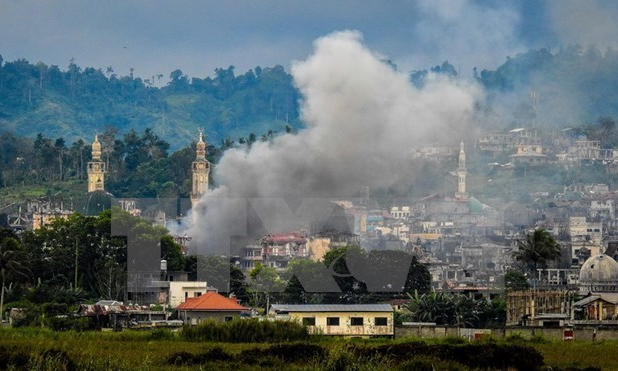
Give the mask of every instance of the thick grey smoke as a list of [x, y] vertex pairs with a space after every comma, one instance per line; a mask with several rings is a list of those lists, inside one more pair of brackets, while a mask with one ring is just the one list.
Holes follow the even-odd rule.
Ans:
[[418, 0], [416, 4], [419, 20], [414, 29], [414, 34], [418, 36], [416, 43], [410, 46], [410, 55], [398, 58], [411, 64], [412, 69], [422, 69], [432, 65], [440, 64], [447, 59], [459, 69], [462, 76], [471, 77], [473, 68], [484, 69], [492, 69], [501, 64], [506, 56], [515, 54], [527, 50], [518, 36], [517, 30], [521, 22], [521, 16], [511, 2], [499, 2], [491, 3], [483, 1], [463, 0]]
[[[280, 232], [299, 227], [292, 214], [299, 203], [311, 204], [313, 198], [328, 199], [354, 196], [363, 187], [374, 189], [390, 187], [403, 181], [410, 164], [409, 152], [412, 147], [428, 143], [457, 144], [468, 126], [479, 91], [475, 86], [459, 84], [434, 76], [421, 91], [411, 86], [407, 75], [397, 72], [381, 61], [381, 56], [366, 49], [361, 42], [361, 34], [344, 30], [319, 39], [314, 44], [314, 52], [307, 60], [295, 63], [292, 69], [294, 80], [302, 95], [301, 114], [307, 128], [295, 135], [282, 135], [269, 142], [257, 142], [250, 148], [240, 148], [228, 150], [215, 168], [214, 175], [219, 188], [210, 191], [193, 211], [190, 233], [202, 252], [216, 251], [223, 252], [229, 245], [230, 236], [252, 235], [252, 216], [246, 213], [246, 206], [250, 205], [270, 232]], [[287, 211], [282, 198], [298, 200]]]

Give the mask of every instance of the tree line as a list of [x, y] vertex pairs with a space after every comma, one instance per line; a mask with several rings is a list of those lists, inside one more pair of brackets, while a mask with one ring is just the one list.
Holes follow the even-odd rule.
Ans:
[[[187, 143], [184, 147], [170, 154], [170, 144], [147, 127], [142, 133], [132, 129], [123, 134], [115, 126], [106, 126], [98, 136], [102, 146], [102, 161], [106, 163], [106, 191], [117, 197], [188, 197], [191, 190], [191, 164], [195, 159], [195, 141]], [[39, 132], [34, 139], [25, 138], [9, 132], [5, 132], [0, 135], [0, 187], [21, 187], [31, 185], [48, 185], [52, 182], [62, 182], [75, 185], [83, 184], [87, 178], [87, 164], [91, 159], [93, 137], [80, 139], [69, 145], [63, 137], [53, 138]], [[267, 141], [279, 134], [273, 130], [269, 130], [265, 133], [260, 135], [253, 133], [237, 139], [227, 138], [217, 143], [208, 143], [207, 150], [209, 162], [215, 164], [226, 149], [236, 146], [249, 146], [258, 141]], [[286, 132], [292, 132], [292, 128], [288, 126]]]
[[[126, 237], [112, 235], [112, 209], [95, 216], [87, 216], [76, 213], [65, 219], [57, 218], [49, 225], [36, 230], [24, 231], [19, 237], [10, 229], [0, 229], [0, 269], [2, 281], [2, 307], [7, 302], [13, 302], [12, 306], [36, 307], [46, 303], [55, 303], [73, 305], [92, 299], [104, 299], [122, 300], [126, 298], [127, 241]], [[185, 270], [187, 262], [181, 248], [163, 227], [154, 226], [145, 220], [130, 215], [119, 209], [113, 209], [114, 226], [138, 235], [147, 242], [153, 253], [160, 251], [160, 259], [167, 259], [169, 270]]]

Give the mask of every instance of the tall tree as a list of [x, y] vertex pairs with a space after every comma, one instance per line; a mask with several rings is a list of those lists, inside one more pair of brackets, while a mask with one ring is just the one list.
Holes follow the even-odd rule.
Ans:
[[275, 268], [262, 266], [259, 262], [249, 273], [250, 279], [250, 283], [248, 289], [252, 294], [253, 306], [258, 307], [265, 306], [267, 312], [269, 308], [271, 294], [283, 292], [285, 288], [285, 282], [280, 278], [278, 273]]
[[1, 239], [0, 246], [0, 278], [1, 282], [0, 289], [0, 320], [2, 319], [4, 312], [4, 299], [7, 283], [7, 279], [12, 276], [25, 273], [26, 268], [24, 264], [24, 256], [21, 250], [20, 245], [17, 239], [13, 237], [6, 237]]

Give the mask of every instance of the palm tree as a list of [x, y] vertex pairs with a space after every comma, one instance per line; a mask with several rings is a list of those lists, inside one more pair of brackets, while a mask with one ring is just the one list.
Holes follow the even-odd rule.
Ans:
[[24, 274], [25, 268], [21, 262], [22, 256], [19, 246], [19, 242], [14, 238], [4, 238], [0, 244], [0, 278], [1, 282], [0, 291], [0, 319], [2, 318], [4, 309], [4, 298], [5, 288], [7, 281], [7, 277], [11, 274]]
[[547, 262], [558, 259], [561, 255], [560, 245], [549, 232], [543, 229], [538, 229], [531, 233], [527, 234], [526, 238], [517, 242], [518, 247], [518, 251], [513, 253], [513, 257], [518, 261], [522, 262], [526, 267], [534, 275], [539, 267], [543, 268], [547, 267]]
[[410, 300], [406, 306], [410, 312], [411, 319], [423, 322], [434, 322], [439, 325], [456, 325], [459, 327], [466, 327], [473, 326], [476, 321], [478, 321], [481, 301], [478, 302], [463, 295], [451, 294], [433, 291], [429, 293], [419, 294], [416, 290], [413, 295], [409, 293], [408, 294]]

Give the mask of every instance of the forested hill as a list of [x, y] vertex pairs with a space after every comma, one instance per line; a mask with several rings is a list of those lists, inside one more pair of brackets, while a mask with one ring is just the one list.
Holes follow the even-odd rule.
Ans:
[[576, 126], [590, 123], [601, 117], [618, 117], [618, 51], [609, 48], [603, 52], [593, 46], [585, 48], [575, 45], [553, 51], [548, 49], [532, 50], [508, 59], [494, 71], [484, 70], [478, 74], [475, 70], [476, 78], [487, 88], [492, 106], [509, 106], [511, 118], [525, 123], [534, 120], [541, 126], [562, 127]]
[[264, 68], [258, 67], [236, 77], [233, 66], [223, 69], [216, 69], [214, 77], [190, 78], [177, 69], [170, 74], [168, 83], [161, 87], [164, 81], [162, 75], [143, 80], [137, 76], [117, 76], [111, 66], [106, 69], [82, 68], [71, 61], [66, 70], [40, 62], [35, 65], [23, 59], [4, 63], [0, 55], [0, 131], [10, 131], [20, 136], [34, 137], [40, 132], [49, 137], [62, 137], [69, 143], [80, 138], [87, 140], [92, 137], [95, 131], [103, 132], [106, 126], [114, 126], [124, 133], [133, 128], [140, 133], [148, 127], [168, 141], [173, 149], [182, 148], [195, 139], [198, 128], [203, 128], [210, 141], [219, 143], [227, 138], [236, 141], [240, 138], [272, 131], [280, 132], [298, 126], [298, 92], [293, 86], [291, 76], [280, 66]]
[[[194, 139], [198, 128], [204, 129], [210, 141], [219, 146], [224, 142], [243, 142], [267, 132], [280, 132], [300, 127], [298, 102], [299, 94], [289, 74], [280, 66], [264, 68], [258, 67], [236, 76], [233, 66], [216, 69], [213, 77], [198, 78], [187, 76], [177, 69], [168, 76], [158, 75], [146, 80], [132, 75], [118, 77], [111, 66], [105, 69], [83, 68], [71, 61], [66, 69], [41, 63], [34, 64], [22, 59], [4, 63], [0, 55], [0, 132], [9, 131], [19, 136], [34, 138], [40, 132], [51, 138], [63, 138], [68, 144], [80, 138], [88, 141], [95, 131], [102, 132], [108, 127], [114, 127], [125, 133], [132, 129], [140, 133], [148, 128], [169, 143], [171, 151], [183, 148]], [[506, 125], [567, 127], [584, 125], [595, 121], [600, 117], [618, 117], [618, 52], [611, 49], [601, 51], [594, 47], [569, 46], [554, 52], [548, 49], [532, 50], [506, 59], [505, 63], [493, 70], [474, 71], [474, 77], [487, 89], [489, 107], [500, 116], [498, 121]], [[458, 72], [446, 61], [430, 71], [456, 76]], [[418, 86], [428, 73], [424, 70], [413, 73], [410, 80]]]

